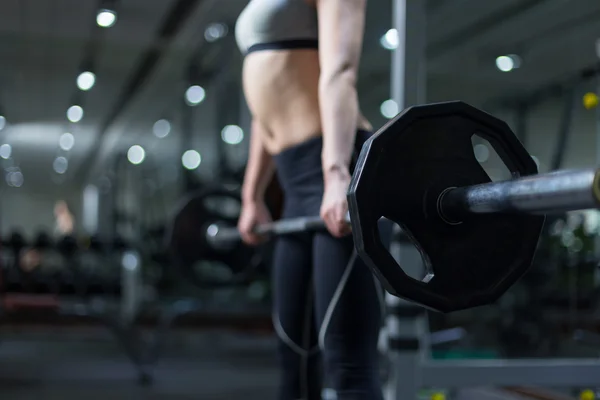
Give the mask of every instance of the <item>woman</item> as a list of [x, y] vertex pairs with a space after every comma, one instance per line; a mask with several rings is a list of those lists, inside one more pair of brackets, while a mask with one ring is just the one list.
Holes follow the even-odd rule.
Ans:
[[251, 0], [239, 17], [236, 26], [236, 39], [244, 55], [243, 78], [244, 93], [253, 118], [249, 156], [242, 190], [243, 204], [238, 227], [245, 243], [256, 244], [264, 239], [253, 234], [254, 227], [271, 219], [264, 202], [264, 192], [276, 169], [285, 199], [283, 218], [321, 215], [329, 232], [310, 232], [277, 238], [274, 254], [274, 325], [279, 337], [279, 353], [283, 372], [278, 399], [320, 399], [319, 350], [322, 350], [326, 378], [340, 399], [381, 399], [378, 365], [377, 339], [381, 322], [381, 290], [370, 271], [356, 256], [349, 227], [343, 219], [348, 209], [346, 195], [352, 171], [352, 161], [372, 127], [359, 111], [356, 86], [365, 17], [366, 0]]
[[[63, 200], [60, 200], [55, 203], [54, 210], [55, 221], [54, 232], [54, 236], [59, 237], [59, 238], [64, 236], [73, 234], [74, 230], [74, 218], [67, 203]], [[34, 246], [26, 250], [21, 257], [20, 262], [20, 267], [26, 272], [31, 272], [40, 266], [42, 262], [42, 255], [39, 248], [34, 245]]]
[[66, 201], [60, 200], [55, 203], [54, 211], [55, 221], [54, 234], [60, 237], [70, 235], [72, 235], [74, 231], [74, 223], [75, 225], [74, 217]]

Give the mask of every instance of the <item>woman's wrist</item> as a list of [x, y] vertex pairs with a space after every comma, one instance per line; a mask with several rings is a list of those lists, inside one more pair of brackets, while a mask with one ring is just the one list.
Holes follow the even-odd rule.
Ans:
[[351, 175], [348, 167], [341, 164], [334, 164], [327, 167], [323, 169], [323, 175], [325, 182], [334, 180], [337, 181], [350, 181]]
[[246, 205], [255, 204], [259, 204], [264, 202], [264, 194], [256, 190], [251, 190], [247, 191], [247, 192], [243, 190], [242, 193], [242, 204]]
[[264, 199], [260, 197], [244, 197], [243, 195], [242, 200], [242, 204], [245, 205], [255, 205], [264, 203]]

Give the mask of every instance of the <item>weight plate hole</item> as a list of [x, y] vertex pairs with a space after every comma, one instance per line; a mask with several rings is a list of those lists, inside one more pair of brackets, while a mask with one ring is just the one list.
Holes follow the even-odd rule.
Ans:
[[476, 133], [470, 137], [471, 139], [474, 157], [484, 170], [489, 177], [491, 181], [500, 181], [507, 180], [512, 178], [512, 173], [489, 141]]
[[[434, 274], [430, 267], [430, 262], [426, 258], [411, 234], [405, 229], [393, 221], [383, 218], [379, 219], [379, 235], [384, 245], [388, 247], [390, 253], [401, 267], [405, 274], [411, 278], [421, 282], [428, 283], [433, 278]], [[386, 242], [391, 236], [393, 244], [390, 247]]]

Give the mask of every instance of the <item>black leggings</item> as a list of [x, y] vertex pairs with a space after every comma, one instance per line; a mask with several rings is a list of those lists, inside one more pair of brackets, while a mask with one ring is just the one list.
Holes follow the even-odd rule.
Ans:
[[[279, 355], [282, 371], [278, 400], [303, 399], [308, 400], [321, 399], [321, 355], [327, 386], [335, 390], [338, 400], [355, 399], [381, 400], [382, 394], [379, 379], [378, 351], [377, 346], [383, 311], [384, 293], [369, 269], [355, 254], [352, 237], [338, 239], [325, 232], [307, 232], [299, 234], [279, 237], [276, 241], [274, 255], [274, 300], [273, 321], [279, 340]], [[284, 218], [319, 215], [323, 191], [321, 160], [322, 139], [318, 136], [275, 156], [278, 176], [285, 195]], [[382, 239], [389, 243], [392, 225], [381, 228]], [[358, 133], [357, 148], [364, 140], [366, 133]]]

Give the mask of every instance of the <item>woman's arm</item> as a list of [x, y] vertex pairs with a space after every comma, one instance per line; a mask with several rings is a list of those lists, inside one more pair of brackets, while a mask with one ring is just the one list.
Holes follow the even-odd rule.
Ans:
[[248, 158], [242, 190], [242, 202], [249, 203], [263, 201], [265, 192], [274, 172], [274, 166], [272, 156], [267, 152], [262, 143], [261, 138], [263, 137], [265, 128], [257, 120], [253, 120], [252, 123]]
[[319, 86], [319, 97], [323, 134], [323, 142], [322, 159], [325, 178], [331, 175], [349, 178], [349, 166], [353, 150], [359, 114], [359, 109], [356, 85], [363, 38], [366, 8], [366, 0], [316, 0], [319, 23], [319, 55], [321, 68]]

